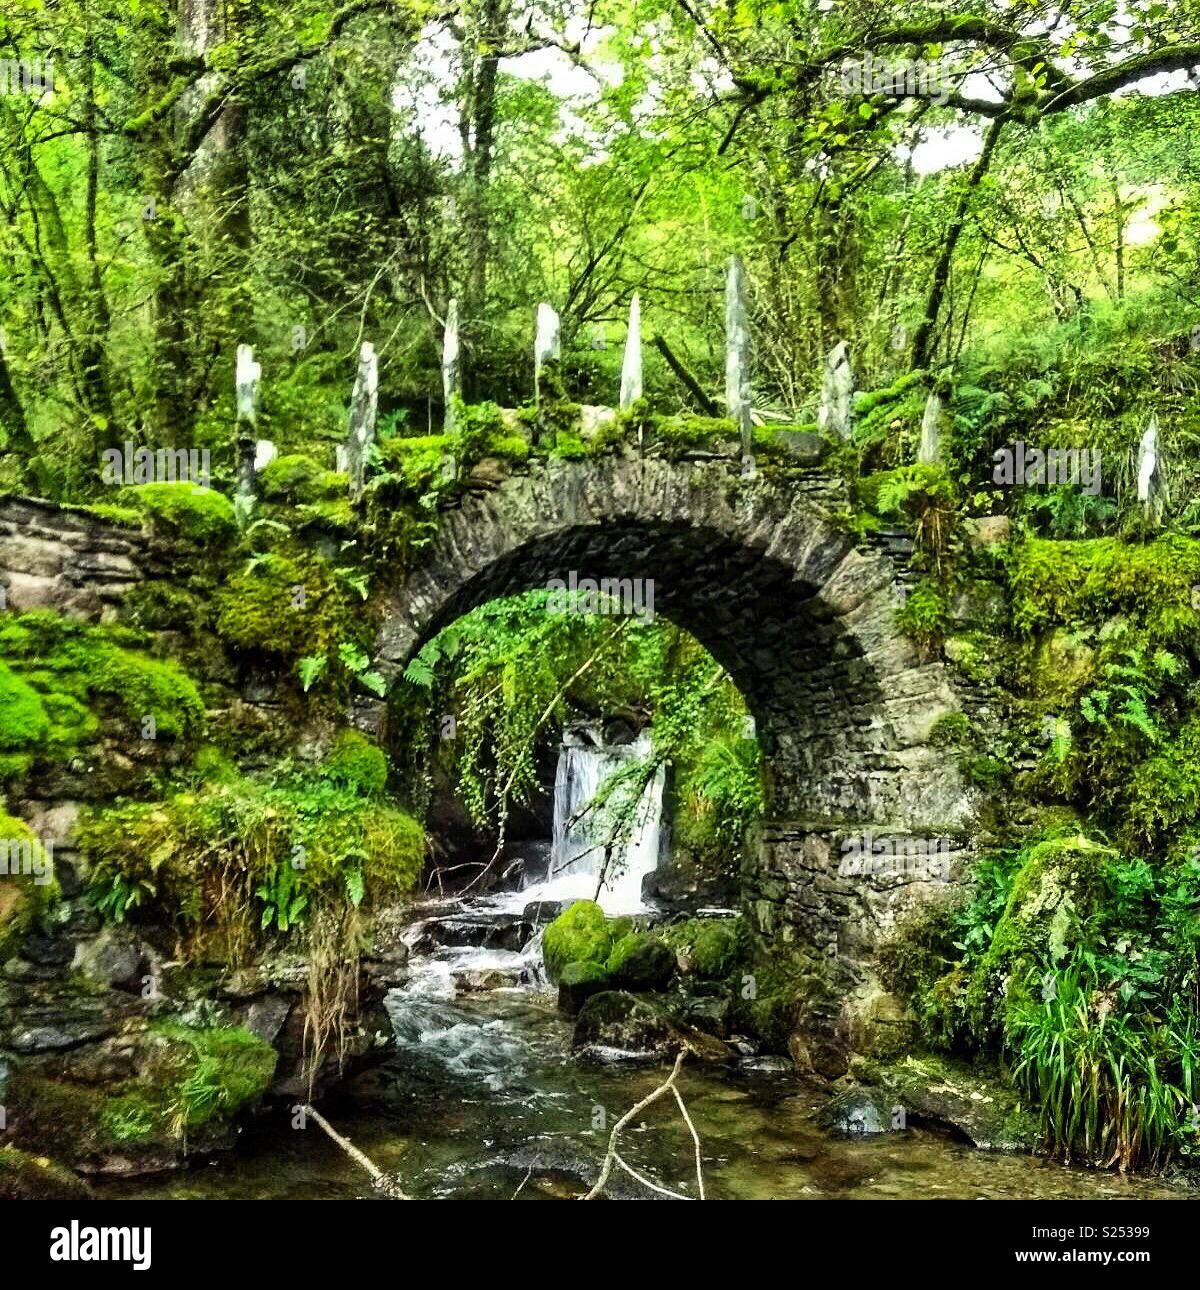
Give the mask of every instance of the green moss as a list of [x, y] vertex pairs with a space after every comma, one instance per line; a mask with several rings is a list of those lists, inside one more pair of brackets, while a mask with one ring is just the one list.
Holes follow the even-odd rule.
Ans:
[[652, 938], [647, 933], [634, 930], [626, 933], [615, 940], [604, 965], [609, 974], [617, 972], [624, 963], [646, 943]]
[[389, 771], [387, 759], [383, 751], [369, 741], [360, 731], [350, 729], [340, 732], [331, 752], [324, 762], [324, 772], [332, 781], [354, 788], [365, 796], [378, 796], [385, 789]]
[[0, 749], [9, 750], [30, 746], [45, 737], [49, 730], [50, 721], [41, 699], [36, 691], [18, 676], [4, 663], [0, 661]]
[[578, 901], [561, 914], [546, 929], [543, 939], [543, 952], [547, 973], [551, 981], [557, 981], [566, 964], [588, 962], [605, 965], [613, 948], [613, 928], [598, 905], [591, 901]]
[[970, 739], [971, 732], [970, 721], [964, 713], [958, 712], [945, 713], [935, 721], [929, 732], [929, 743], [936, 747], [951, 747], [963, 745]]
[[530, 453], [530, 447], [528, 443], [523, 437], [513, 434], [495, 436], [488, 444], [488, 455], [519, 463], [527, 460]]
[[878, 947], [879, 976], [888, 990], [907, 999], [917, 1018], [925, 1041], [938, 1048], [949, 1047], [959, 1035], [964, 1023], [966, 973], [959, 967], [951, 967], [958, 954], [954, 943], [963, 935], [960, 924], [961, 900], [952, 898], [928, 903], [914, 908]]
[[326, 469], [313, 459], [303, 454], [286, 454], [273, 459], [258, 476], [260, 490], [264, 500], [294, 503], [312, 503], [344, 497], [348, 487], [348, 475]]
[[83, 505], [64, 505], [62, 509], [92, 516], [110, 524], [125, 528], [137, 529], [142, 526], [143, 513], [139, 508], [105, 503], [94, 503]]
[[215, 593], [217, 634], [236, 649], [293, 658], [322, 655], [336, 662], [339, 645], [346, 642], [363, 644], [370, 636], [360, 602], [357, 606], [336, 579], [331, 567], [317, 557], [274, 554], [259, 558], [253, 567], [238, 572]]
[[691, 919], [672, 925], [665, 933], [666, 940], [676, 951], [684, 951], [693, 971], [701, 977], [714, 980], [727, 978], [740, 966], [746, 952], [746, 932], [744, 920], [739, 917], [728, 919]]
[[1162, 851], [1175, 835], [1200, 819], [1200, 718], [1193, 717], [1156, 752], [1135, 766], [1123, 815], [1123, 832], [1134, 845], [1147, 847], [1155, 851]]
[[27, 1153], [10, 1146], [0, 1147], [0, 1200], [71, 1200], [90, 1199], [92, 1195], [90, 1188], [67, 1168], [47, 1158]]
[[100, 1123], [103, 1133], [114, 1143], [131, 1143], [147, 1141], [153, 1137], [160, 1128], [161, 1112], [143, 1091], [135, 1090], [106, 1100], [100, 1112]]
[[823, 965], [798, 948], [777, 944], [758, 947], [745, 966], [739, 986], [734, 993], [734, 1013], [737, 1024], [758, 1037], [770, 1051], [781, 1053], [789, 1051], [789, 1039], [802, 1027], [809, 1008], [829, 999], [830, 993]]
[[1026, 634], [1048, 626], [1063, 625], [1071, 628], [1124, 613], [1145, 626], [1155, 638], [1167, 641], [1196, 633], [1200, 619], [1192, 605], [1192, 587], [1200, 582], [1200, 540], [1171, 533], [1143, 546], [1112, 538], [1069, 541], [1030, 539], [1017, 548], [1010, 574], [1014, 628]]
[[384, 441], [379, 447], [383, 467], [401, 484], [403, 490], [415, 498], [426, 494], [439, 482], [445, 481], [446, 475], [445, 463], [449, 457], [457, 460], [458, 440], [451, 434], [409, 437], [394, 437]]
[[206, 600], [187, 587], [173, 582], [155, 580], [139, 583], [125, 598], [131, 622], [149, 631], [193, 631], [204, 626], [208, 616], [208, 606]]
[[203, 730], [206, 709], [195, 685], [175, 662], [152, 658], [143, 651], [150, 638], [130, 628], [87, 625], [44, 611], [5, 620], [0, 627], [0, 658], [38, 698], [49, 726], [32, 725], [42, 733], [25, 741], [25, 747], [38, 754], [64, 753], [97, 734], [99, 714], [118, 715], [140, 728], [148, 717], [154, 717], [156, 737], [190, 740]]
[[236, 536], [236, 520], [233, 505], [224, 495], [212, 489], [200, 487], [190, 482], [148, 484], [124, 490], [122, 497], [127, 498], [155, 523], [164, 527], [171, 533], [189, 541], [207, 545], [228, 542]]
[[690, 413], [680, 413], [672, 416], [654, 416], [650, 420], [654, 436], [672, 454], [738, 441], [740, 437], [738, 427], [731, 419], [706, 417]]
[[28, 773], [34, 763], [34, 756], [30, 753], [0, 753], [0, 782], [10, 781], [20, 779]]
[[1063, 959], [1072, 944], [1078, 943], [1087, 921], [1101, 908], [1107, 896], [1110, 867], [1117, 853], [1080, 835], [1051, 838], [1031, 847], [1015, 879], [1003, 913], [995, 927], [989, 948], [974, 967], [964, 1001], [973, 1032], [978, 1036], [1002, 1034], [1007, 1017], [1024, 998], [1030, 973], [1048, 956], [1055, 961]]

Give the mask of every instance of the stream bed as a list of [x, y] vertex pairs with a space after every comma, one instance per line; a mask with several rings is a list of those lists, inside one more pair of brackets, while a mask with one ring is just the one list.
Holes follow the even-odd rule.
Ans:
[[[521, 950], [430, 944], [416, 926], [413, 939], [428, 948], [412, 956], [410, 982], [387, 997], [399, 1051], [384, 1064], [355, 1078], [352, 1098], [331, 1098], [321, 1107], [333, 1124], [418, 1199], [552, 1199], [579, 1196], [596, 1179], [613, 1123], [666, 1078], [664, 1068], [582, 1067], [570, 1056], [572, 1021], [557, 1011], [555, 996], [541, 979], [538, 941]], [[834, 1136], [816, 1122], [829, 1093], [801, 1079], [778, 1058], [759, 1058], [730, 1071], [685, 1064], [678, 1084], [701, 1141], [706, 1195], [719, 1199], [1086, 1199], [1185, 1198], [1193, 1193], [1158, 1179], [1072, 1169], [1028, 1157], [983, 1152], [923, 1127], [851, 1139]], [[179, 1173], [140, 1180], [99, 1182], [97, 1192], [107, 1198], [352, 1199], [372, 1194], [364, 1172], [313, 1124], [294, 1128], [291, 1112], [281, 1107], [266, 1113], [245, 1132], [235, 1151]], [[691, 1197], [697, 1194], [693, 1142], [672, 1098], [660, 1099], [622, 1132], [621, 1153], [633, 1167], [662, 1186]], [[648, 1188], [617, 1171], [607, 1192], [616, 1197], [653, 1198]], [[472, 919], [509, 917], [502, 901], [479, 901], [467, 911]]]

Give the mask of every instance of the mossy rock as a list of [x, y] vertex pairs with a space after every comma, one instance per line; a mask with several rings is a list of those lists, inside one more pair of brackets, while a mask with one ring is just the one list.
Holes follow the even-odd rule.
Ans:
[[286, 454], [273, 459], [258, 476], [260, 490], [264, 500], [294, 503], [314, 503], [344, 496], [348, 488], [348, 477], [343, 473], [338, 473], [322, 467], [320, 463], [303, 454]]
[[[86, 809], [78, 821], [78, 843], [88, 856], [93, 897], [107, 917], [120, 920], [128, 907], [143, 906], [174, 927], [191, 954], [222, 962], [242, 944], [247, 926], [289, 935], [319, 908], [343, 909], [349, 904], [376, 906], [408, 894], [419, 879], [425, 856], [425, 833], [418, 821], [383, 798], [366, 798], [357, 787], [332, 782], [318, 768], [300, 772], [287, 764], [242, 776], [225, 760], [206, 752], [207, 776], [197, 783], [195, 770], [159, 800], [122, 801]], [[236, 901], [206, 880], [216, 865], [241, 894]]]
[[361, 605], [353, 602], [324, 561], [311, 555], [288, 556], [276, 553], [261, 558], [254, 566], [237, 572], [216, 592], [216, 631], [228, 644], [241, 651], [275, 655], [290, 659], [302, 656], [322, 656], [335, 661], [342, 643], [364, 644], [369, 638], [369, 625], [365, 620]]
[[951, 1128], [980, 1149], [1014, 1153], [1032, 1152], [1041, 1138], [1037, 1118], [1022, 1108], [1019, 1094], [996, 1069], [954, 1058], [924, 1054], [910, 1054], [893, 1062], [856, 1058], [851, 1062], [851, 1074], [874, 1090], [881, 1090], [892, 1107], [903, 1114], [905, 1125], [931, 1124]]
[[87, 1172], [151, 1173], [176, 1166], [186, 1155], [223, 1141], [235, 1116], [260, 1102], [273, 1077], [278, 1056], [268, 1043], [248, 1031], [233, 1027], [196, 1028], [164, 1019], [137, 1033], [136, 1076], [119, 1084], [104, 1086], [72, 1083], [18, 1066], [10, 1080], [9, 1109], [18, 1147], [47, 1151]]
[[565, 966], [574, 963], [592, 963], [605, 967], [613, 946], [613, 929], [599, 905], [591, 901], [577, 901], [547, 926], [543, 938], [543, 955], [548, 978], [556, 984]]
[[138, 507], [150, 522], [152, 528], [200, 545], [217, 545], [231, 542], [237, 534], [236, 516], [232, 502], [220, 492], [188, 482], [147, 484], [123, 490], [121, 498]]
[[12, 750], [27, 747], [44, 738], [49, 731], [50, 721], [39, 694], [4, 663], [0, 661], [0, 750]]
[[658, 936], [633, 931], [627, 933], [615, 942], [607, 961], [607, 970], [616, 988], [634, 991], [659, 991], [667, 989], [676, 969], [676, 955]]
[[659, 1004], [647, 998], [622, 991], [610, 990], [595, 994], [585, 1002], [577, 1018], [572, 1043], [573, 1050], [585, 1060], [607, 1061], [612, 1059], [654, 1062], [669, 1060], [684, 1050], [706, 1063], [722, 1064], [733, 1061], [736, 1055], [731, 1048], [720, 1040], [701, 1032], [673, 1017]]
[[[27, 688], [34, 690], [50, 725], [31, 744], [38, 755], [62, 755], [95, 737], [99, 728], [98, 714], [115, 713], [144, 732], [148, 716], [154, 720], [154, 737], [189, 740], [203, 732], [206, 707], [195, 684], [174, 660], [153, 658], [145, 651], [153, 638], [131, 627], [84, 624], [43, 610], [0, 621], [0, 658]], [[39, 726], [35, 708], [22, 727]]]
[[389, 771], [386, 754], [358, 730], [348, 729], [339, 733], [332, 750], [323, 763], [324, 774], [334, 782], [346, 785], [368, 797], [380, 796], [386, 787]]
[[665, 936], [668, 943], [676, 952], [681, 971], [709, 980], [721, 980], [727, 978], [738, 966], [746, 953], [746, 930], [741, 917], [724, 919], [689, 919], [668, 928]]
[[978, 1036], [1002, 1034], [1006, 1017], [1015, 1005], [1027, 999], [1030, 977], [1048, 962], [1060, 962], [1078, 942], [1089, 919], [1103, 906], [1108, 894], [1109, 874], [1118, 853], [1079, 834], [1049, 839], [1033, 846], [1015, 879], [1004, 910], [994, 930], [990, 946], [974, 968], [964, 1001], [973, 1032]]
[[612, 988], [609, 975], [603, 965], [595, 962], [575, 962], [566, 964], [559, 977], [558, 1008], [571, 1015], [578, 1013], [585, 1002], [594, 994]]
[[95, 1199], [91, 1187], [66, 1167], [46, 1157], [33, 1155], [11, 1146], [0, 1147], [0, 1200], [51, 1200], [74, 1201]]
[[1062, 628], [1053, 631], [1040, 642], [1034, 654], [1030, 677], [1031, 692], [1040, 699], [1052, 705], [1061, 705], [1074, 699], [1092, 676], [1094, 667], [1095, 649], [1078, 638], [1078, 634]]

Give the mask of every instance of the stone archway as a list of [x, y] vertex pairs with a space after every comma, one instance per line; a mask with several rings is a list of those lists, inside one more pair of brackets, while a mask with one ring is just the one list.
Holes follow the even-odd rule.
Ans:
[[943, 885], [944, 879], [916, 873], [839, 874], [843, 841], [870, 829], [875, 836], [963, 840], [973, 809], [953, 759], [928, 740], [936, 719], [961, 707], [943, 663], [924, 660], [895, 624], [900, 566], [884, 551], [864, 550], [829, 518], [839, 496], [839, 482], [819, 475], [746, 481], [725, 461], [675, 462], [623, 454], [589, 461], [550, 460], [446, 511], [420, 566], [385, 598], [378, 654], [383, 669], [398, 672], [430, 636], [478, 604], [570, 576], [654, 579], [654, 610], [688, 630], [727, 668], [755, 716], [764, 756], [767, 803], [756, 859], [744, 876], [744, 905], [760, 933], [804, 944], [838, 963], [851, 983], [865, 974], [872, 946], [900, 912]]

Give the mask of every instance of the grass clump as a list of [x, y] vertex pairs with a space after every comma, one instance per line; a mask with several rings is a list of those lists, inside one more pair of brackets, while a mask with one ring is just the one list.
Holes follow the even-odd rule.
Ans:
[[151, 909], [175, 928], [182, 957], [209, 956], [232, 964], [251, 960], [268, 935], [288, 935], [323, 909], [341, 910], [402, 896], [416, 884], [424, 861], [424, 832], [411, 816], [369, 795], [361, 783], [336, 783], [319, 770], [281, 763], [258, 775], [244, 775], [225, 764], [220, 775], [203, 778], [198, 785], [178, 784], [159, 801], [119, 801], [84, 812], [79, 829], [80, 844], [90, 857], [91, 900], [109, 921], [121, 921], [137, 908]]

